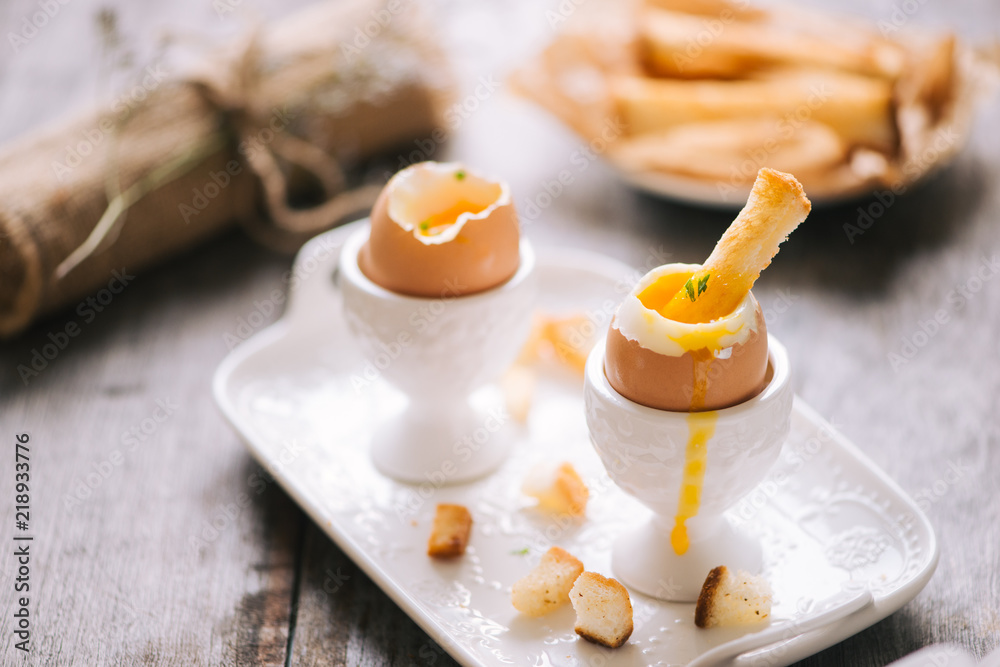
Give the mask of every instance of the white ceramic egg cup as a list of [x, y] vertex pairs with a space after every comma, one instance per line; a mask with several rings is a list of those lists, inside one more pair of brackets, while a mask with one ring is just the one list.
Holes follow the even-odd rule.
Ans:
[[707, 443], [707, 461], [698, 514], [686, 521], [690, 546], [682, 556], [674, 552], [670, 537], [677, 513], [689, 432], [688, 413], [665, 411], [646, 407], [626, 399], [611, 386], [605, 375], [605, 343], [596, 344], [586, 363], [584, 397], [587, 423], [593, 445], [615, 484], [655, 512], [651, 520], [618, 538], [613, 547], [612, 568], [621, 582], [647, 595], [668, 601], [689, 602], [696, 600], [709, 570], [720, 565], [757, 574], [762, 566], [762, 551], [759, 542], [734, 526], [723, 513], [760, 483], [776, 460], [789, 431], [793, 397], [787, 351], [770, 335], [767, 383], [761, 394], [735, 406], [719, 410], [714, 434]]
[[440, 486], [470, 481], [493, 471], [504, 459], [516, 434], [497, 392], [480, 391], [514, 362], [530, 331], [536, 291], [535, 256], [527, 239], [520, 240], [520, 263], [517, 272], [504, 284], [480, 293], [456, 296], [446, 290], [439, 298], [408, 297], [386, 289], [368, 279], [358, 266], [358, 253], [370, 235], [367, 224], [345, 242], [339, 265], [344, 315], [350, 330], [372, 369], [409, 399], [403, 411], [385, 418], [373, 436], [370, 454], [378, 471], [399, 481]]

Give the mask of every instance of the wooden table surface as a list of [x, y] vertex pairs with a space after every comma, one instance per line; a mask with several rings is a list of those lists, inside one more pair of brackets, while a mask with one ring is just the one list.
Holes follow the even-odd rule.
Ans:
[[[262, 483], [259, 468], [215, 407], [209, 390], [213, 371], [228, 352], [226, 338], [282, 280], [291, 260], [259, 248], [235, 231], [159, 268], [143, 271], [27, 386], [15, 369], [76, 315], [71, 309], [39, 323], [0, 349], [0, 436], [3, 440], [0, 659], [3, 665], [449, 665], [453, 662], [358, 569], [275, 484]], [[930, 643], [953, 642], [982, 657], [1000, 642], [1000, 278], [1000, 103], [984, 106], [971, 141], [954, 166], [894, 203], [864, 235], [850, 242], [842, 226], [857, 221], [857, 204], [815, 211], [759, 282], [758, 299], [776, 312], [768, 326], [791, 351], [797, 393], [835, 424], [922, 505], [942, 543], [940, 564], [928, 587], [896, 614], [801, 664], [810, 665], [884, 665]], [[278, 16], [300, 3], [235, 1], [222, 17], [205, 1], [168, 3], [74, 0], [18, 53], [0, 43], [0, 141], [8, 139], [124, 85], [163, 28], [214, 35], [236, 32], [252, 15]], [[508, 95], [501, 79], [513, 64], [552, 33], [544, 11], [559, 4], [444, 1], [445, 30], [466, 85], [481, 77], [501, 82], [434, 158], [457, 157], [510, 180], [522, 211], [570, 161], [580, 142], [548, 116]], [[599, 162], [588, 163], [527, 232], [536, 243], [594, 248], [640, 267], [656, 256], [692, 262], [706, 256], [731, 215], [662, 201], [632, 192]], [[14, 648], [13, 467], [15, 434], [30, 432], [32, 487], [31, 653], [26, 657]], [[1000, 7], [966, 0], [955, 3], [915, 2], [907, 20], [917, 25], [944, 25], [977, 42], [998, 38]], [[116, 71], [99, 45], [95, 15], [105, 5], [117, 10], [127, 57]], [[33, 0], [12, 0], [0, 6], [0, 26], [5, 36], [40, 6]], [[188, 538], [221, 515], [228, 518], [209, 547], [193, 553]], [[877, 20], [891, 17], [895, 3], [853, 1], [856, 11]], [[912, 359], [895, 368], [889, 357], [915, 338], [920, 345]], [[925, 336], [917, 335], [940, 310], [948, 321]], [[245, 509], [232, 504], [241, 492], [252, 498]]]

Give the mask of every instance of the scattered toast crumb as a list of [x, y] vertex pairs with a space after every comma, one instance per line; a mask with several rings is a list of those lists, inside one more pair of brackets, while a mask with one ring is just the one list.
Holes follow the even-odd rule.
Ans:
[[556, 359], [561, 363], [575, 369], [582, 374], [590, 351], [595, 341], [593, 334], [598, 328], [583, 314], [578, 314], [565, 317], [550, 317], [546, 322], [544, 337], [549, 343]]
[[772, 593], [769, 583], [762, 577], [754, 576], [740, 570], [733, 574], [724, 565], [712, 569], [704, 583], [696, 606], [695, 623], [700, 628], [752, 624], [762, 622], [769, 618], [771, 611]]
[[558, 464], [546, 463], [537, 465], [529, 473], [522, 486], [522, 491], [527, 495], [538, 499], [538, 508], [557, 513], [568, 514], [572, 516], [584, 516], [586, 509], [589, 492], [581, 477], [570, 463], [563, 462]]
[[588, 316], [583, 313], [561, 316], [538, 313], [534, 319], [531, 333], [519, 356], [517, 364], [526, 366], [542, 362], [555, 367], [570, 367], [582, 375], [588, 354], [595, 343], [600, 330]]
[[504, 394], [507, 410], [517, 423], [527, 423], [532, 403], [536, 378], [536, 371], [524, 365], [515, 364], [507, 371], [501, 379], [501, 387]]
[[464, 555], [469, 538], [473, 519], [465, 506], [454, 504], [438, 504], [428, 545], [428, 555], [437, 558], [450, 558]]
[[581, 561], [559, 547], [553, 546], [542, 557], [538, 565], [527, 575], [515, 583], [512, 590], [512, 603], [517, 610], [527, 615], [535, 617], [544, 615], [569, 601], [569, 592], [577, 578], [583, 573], [584, 567]]
[[575, 630], [578, 634], [589, 641], [613, 648], [621, 647], [632, 634], [633, 626], [632, 607], [628, 593], [624, 586], [617, 581], [592, 572], [585, 572], [577, 578], [570, 592], [570, 599], [577, 615]]

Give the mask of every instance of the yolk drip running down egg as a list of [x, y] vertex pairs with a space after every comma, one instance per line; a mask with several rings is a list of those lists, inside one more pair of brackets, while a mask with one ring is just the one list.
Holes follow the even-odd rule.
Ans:
[[359, 253], [359, 267], [370, 280], [389, 290], [411, 296], [426, 297], [457, 296], [479, 292], [498, 286], [514, 275], [519, 265], [519, 224], [507, 183], [488, 179], [457, 163], [422, 162], [400, 171], [387, 184], [372, 209], [370, 238]]

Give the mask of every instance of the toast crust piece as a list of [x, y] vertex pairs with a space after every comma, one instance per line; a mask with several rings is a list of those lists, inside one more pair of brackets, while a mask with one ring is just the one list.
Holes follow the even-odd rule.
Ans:
[[529, 616], [536, 617], [546, 614], [569, 602], [569, 593], [576, 580], [584, 570], [583, 563], [571, 554], [557, 546], [553, 546], [542, 557], [538, 565], [528, 574], [513, 585], [511, 594], [512, 604], [517, 610]]
[[570, 599], [577, 614], [575, 632], [586, 640], [612, 648], [618, 648], [625, 644], [633, 632], [633, 611], [628, 592], [622, 584], [615, 580], [593, 572], [584, 572], [577, 579], [570, 592]]
[[772, 592], [770, 585], [763, 577], [751, 575], [742, 571], [731, 572], [724, 566], [719, 566], [710, 571], [704, 583], [696, 605], [695, 624], [701, 628], [721, 626], [740, 626], [756, 624], [766, 621], [771, 616]]
[[438, 504], [436, 510], [432, 530], [428, 544], [428, 555], [437, 558], [453, 558], [464, 555], [470, 534], [472, 523], [472, 517], [465, 506], [454, 504]]
[[522, 492], [538, 500], [538, 508], [549, 512], [567, 514], [573, 517], [584, 517], [589, 496], [589, 490], [579, 474], [570, 462], [563, 462], [551, 469], [545, 464], [538, 466], [529, 473], [522, 486]]
[[716, 595], [726, 572], [725, 566], [719, 566], [712, 569], [709, 573], [703, 585], [696, 604], [695, 623], [697, 627], [704, 628], [708, 627], [709, 621], [712, 615]]

